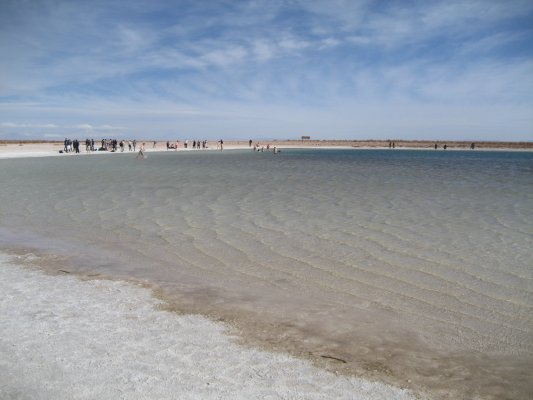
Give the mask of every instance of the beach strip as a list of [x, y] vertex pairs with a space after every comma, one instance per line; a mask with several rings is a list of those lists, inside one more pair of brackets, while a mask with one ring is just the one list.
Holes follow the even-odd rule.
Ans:
[[[220, 148], [216, 141], [208, 141], [206, 149], [193, 149], [191, 143], [184, 149], [184, 142], [180, 141], [175, 149], [166, 149], [166, 141], [157, 141], [155, 147], [152, 141], [138, 140], [136, 151], [129, 151], [126, 145], [123, 153], [119, 148], [116, 152], [102, 151], [86, 152], [85, 145], [80, 144], [80, 154], [60, 152], [64, 149], [64, 144], [59, 142], [22, 142], [0, 140], [0, 159], [13, 158], [60, 156], [107, 154], [137, 154], [140, 144], [145, 143], [146, 152], [191, 151], [219, 150]], [[289, 140], [255, 140], [251, 146], [248, 141], [224, 141], [224, 150], [253, 150], [255, 145], [259, 151], [262, 147], [267, 152], [267, 145], [271, 152], [275, 146], [278, 149], [383, 149], [393, 150], [388, 146], [394, 142], [378, 140], [361, 140], [357, 141], [345, 140], [311, 140], [307, 141]], [[395, 150], [435, 150], [433, 145], [437, 144], [437, 151], [443, 151], [443, 146], [447, 144], [447, 151], [472, 151], [470, 142], [418, 141], [397, 141], [395, 145]], [[474, 151], [533, 151], [533, 142], [478, 142]], [[174, 146], [177, 142], [169, 142]]]

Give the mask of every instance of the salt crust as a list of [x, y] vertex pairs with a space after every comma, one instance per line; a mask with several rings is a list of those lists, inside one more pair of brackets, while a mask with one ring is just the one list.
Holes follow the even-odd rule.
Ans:
[[409, 391], [384, 384], [340, 376], [313, 367], [310, 363], [284, 355], [251, 349], [238, 345], [226, 334], [224, 325], [198, 316], [183, 316], [155, 309], [160, 302], [152, 297], [149, 290], [128, 283], [111, 281], [83, 281], [71, 276], [53, 276], [6, 262], [6, 257], [0, 256], [0, 382], [0, 399], [7, 399], [411, 399], [415, 397]]

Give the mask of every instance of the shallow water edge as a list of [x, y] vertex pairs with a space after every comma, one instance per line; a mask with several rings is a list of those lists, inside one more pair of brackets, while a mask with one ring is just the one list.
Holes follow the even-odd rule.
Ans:
[[246, 399], [269, 396], [288, 398], [351, 399], [355, 397], [376, 400], [414, 400], [413, 395], [408, 391], [376, 382], [340, 376], [312, 367], [310, 363], [281, 354], [271, 353], [239, 346], [228, 333], [225, 325], [192, 315], [178, 315], [159, 309], [160, 301], [153, 298], [148, 290], [135, 284], [108, 280], [81, 280], [74, 276], [58, 276], [28, 268], [40, 258], [30, 254], [9, 257], [0, 252], [0, 290], [4, 295], [0, 300], [0, 312], [2, 316], [0, 350], [2, 357], [2, 373], [0, 377], [0, 398], [7, 399], [97, 398], [101, 399], [132, 398]]
[[[4, 242], [0, 251], [15, 259], [16, 263], [54, 275], [75, 276], [83, 280], [98, 280], [125, 281], [151, 290], [154, 297], [163, 302], [158, 308], [182, 315], [200, 315], [225, 324], [229, 333], [239, 344], [248, 348], [286, 354], [311, 361], [315, 366], [337, 374], [382, 382], [401, 388], [409, 389], [418, 399], [527, 399], [533, 388], [529, 378], [529, 372], [533, 366], [533, 360], [527, 357], [492, 355], [471, 352], [451, 354], [430, 348], [414, 335], [405, 334], [400, 338], [393, 325], [386, 328], [391, 331], [390, 341], [362, 336], [358, 331], [341, 338], [321, 326], [309, 326], [295, 318], [285, 315], [277, 315], [266, 308], [258, 312], [256, 299], [248, 304], [245, 298], [229, 299], [211, 288], [200, 289], [189, 287], [181, 292], [175, 287], [169, 288], [141, 279], [108, 275], [100, 268], [94, 269], [77, 267], [70, 256], [36, 248], [26, 248], [18, 245], [6, 247]], [[354, 352], [353, 340], [361, 342]]]

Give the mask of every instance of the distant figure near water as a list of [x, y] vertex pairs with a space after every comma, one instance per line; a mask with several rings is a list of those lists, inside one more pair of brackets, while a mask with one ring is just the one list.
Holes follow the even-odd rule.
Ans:
[[145, 143], [142, 143], [142, 145], [140, 147], [139, 153], [137, 154], [136, 159], [139, 159], [137, 158], [142, 157], [142, 159], [145, 159], [146, 157], [144, 153], [145, 149]]
[[473, 141], [470, 146], [470, 149], [474, 150], [475, 148], [475, 144]]

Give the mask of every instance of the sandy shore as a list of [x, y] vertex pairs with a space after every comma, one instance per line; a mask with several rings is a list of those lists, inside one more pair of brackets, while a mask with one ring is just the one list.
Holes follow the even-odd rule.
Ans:
[[[31, 141], [23, 142], [0, 140], [0, 158], [38, 157], [53, 156], [68, 156], [75, 153], [59, 153], [63, 148], [63, 143], [57, 142], [35, 142]], [[380, 149], [389, 149], [389, 142], [376, 140], [362, 141], [337, 140], [317, 141], [310, 140], [302, 141], [295, 140], [288, 141], [278, 140], [274, 141], [253, 141], [266, 149], [267, 145], [281, 149], [286, 148], [339, 148]], [[437, 143], [440, 151], [445, 143], [448, 150], [470, 150], [470, 142], [464, 142], [452, 141], [448, 142], [440, 141], [395, 141], [395, 149], [434, 149], [434, 144]], [[475, 150], [514, 150], [533, 151], [533, 142], [478, 142]], [[252, 149], [247, 141], [224, 141], [224, 149]], [[146, 152], [166, 151], [166, 141], [157, 142], [155, 148], [152, 141], [146, 141]], [[193, 142], [189, 141], [188, 149], [184, 149], [183, 142], [179, 141], [177, 151], [198, 151], [191, 148]], [[208, 150], [217, 150], [217, 141], [208, 141]], [[88, 154], [85, 150], [85, 145], [80, 143], [80, 154]], [[114, 154], [106, 151], [99, 152], [97, 151], [89, 154]]]
[[279, 399], [415, 399], [414, 395], [406, 390], [357, 378], [339, 376], [313, 367], [310, 363], [287, 356], [243, 347], [237, 344], [226, 332], [226, 327], [199, 316], [180, 315], [158, 309], [161, 302], [153, 298], [149, 290], [130, 283], [102, 280], [81, 280], [73, 276], [51, 276], [23, 265], [29, 256], [9, 256], [0, 254], [0, 399], [63, 399], [72, 398], [95, 399]]

